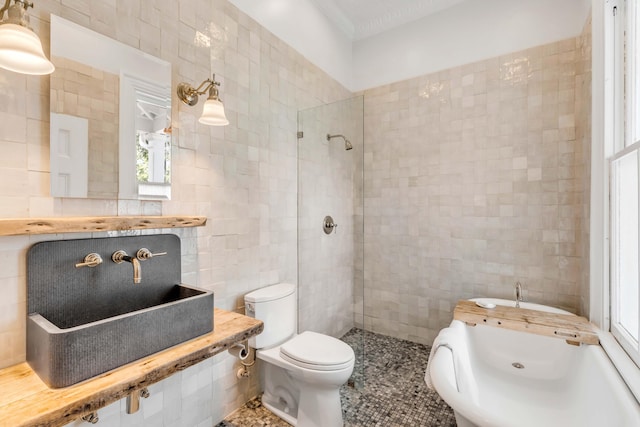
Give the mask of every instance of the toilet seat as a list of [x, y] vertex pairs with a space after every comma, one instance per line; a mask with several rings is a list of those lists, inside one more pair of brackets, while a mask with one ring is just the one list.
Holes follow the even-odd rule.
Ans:
[[345, 343], [335, 338], [322, 334], [310, 331], [305, 331], [280, 346], [280, 356], [285, 360], [297, 366], [318, 371], [331, 371], [345, 369], [354, 364], [354, 353], [351, 347]]

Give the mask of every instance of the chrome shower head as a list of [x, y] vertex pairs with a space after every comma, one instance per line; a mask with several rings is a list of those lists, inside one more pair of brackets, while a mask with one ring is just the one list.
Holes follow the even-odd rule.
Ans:
[[345, 142], [345, 150], [351, 150], [353, 147], [350, 141], [343, 135], [339, 134], [333, 135], [327, 134], [326, 138], [328, 142], [329, 141], [333, 138], [339, 137], [343, 139]]

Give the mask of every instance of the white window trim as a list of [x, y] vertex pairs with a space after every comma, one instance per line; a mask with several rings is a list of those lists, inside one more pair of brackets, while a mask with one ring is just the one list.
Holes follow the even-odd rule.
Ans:
[[601, 331], [599, 334], [600, 344], [603, 349], [635, 398], [640, 405], [640, 370], [635, 364], [610, 332]]
[[613, 103], [611, 96], [612, 90], [612, 69], [605, 59], [605, 36], [608, 24], [607, 17], [613, 0], [592, 0], [592, 125], [590, 215], [590, 320], [600, 328], [600, 342], [602, 347], [638, 402], [640, 402], [640, 371], [610, 332], [609, 297], [609, 250], [610, 246], [609, 223], [609, 159], [613, 150], [605, 144], [605, 138], [612, 133], [613, 121], [612, 117]]

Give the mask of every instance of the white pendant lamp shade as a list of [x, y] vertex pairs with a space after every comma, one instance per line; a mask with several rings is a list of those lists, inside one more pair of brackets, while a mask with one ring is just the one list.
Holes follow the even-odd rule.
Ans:
[[0, 67], [4, 68], [11, 71], [25, 74], [40, 75], [49, 74], [53, 72], [55, 68], [53, 64], [48, 60], [44, 54], [41, 42], [37, 35], [30, 29], [20, 25], [9, 23], [0, 24]]
[[230, 124], [225, 114], [224, 109], [222, 102], [217, 99], [209, 98], [205, 103], [203, 109], [202, 115], [199, 119], [199, 122], [206, 125], [215, 126], [224, 126]]

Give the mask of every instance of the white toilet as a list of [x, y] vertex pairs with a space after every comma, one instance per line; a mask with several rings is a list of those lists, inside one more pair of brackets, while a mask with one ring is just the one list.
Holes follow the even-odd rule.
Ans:
[[296, 318], [297, 304], [295, 286], [291, 284], [278, 284], [262, 288], [245, 295], [245, 315], [262, 320], [264, 324], [264, 330], [261, 334], [250, 339], [249, 343], [251, 347], [256, 349], [257, 358], [264, 361], [263, 404], [272, 412], [292, 425], [302, 427], [339, 427], [343, 425], [339, 389], [348, 379], [353, 371], [355, 356], [351, 347], [338, 339], [325, 335], [309, 331], [296, 334]]

